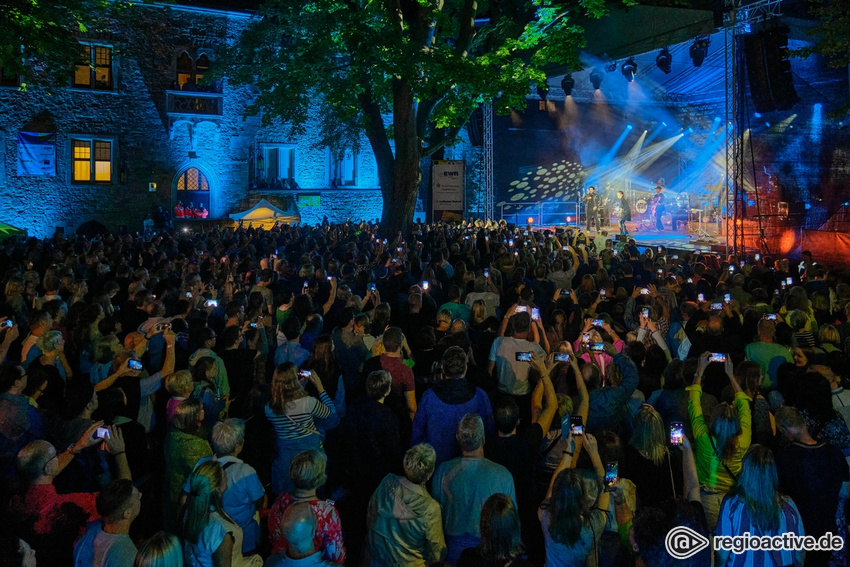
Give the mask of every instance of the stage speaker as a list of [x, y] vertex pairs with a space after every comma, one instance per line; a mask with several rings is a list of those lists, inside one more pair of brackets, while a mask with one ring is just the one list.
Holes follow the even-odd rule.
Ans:
[[484, 122], [483, 109], [480, 104], [472, 113], [467, 124], [467, 129], [471, 145], [475, 147], [483, 146], [484, 136]]
[[800, 99], [795, 90], [788, 53], [788, 37], [789, 29], [785, 26], [778, 26], [743, 36], [744, 52], [751, 96], [756, 111], [761, 113], [779, 110], [790, 110]]

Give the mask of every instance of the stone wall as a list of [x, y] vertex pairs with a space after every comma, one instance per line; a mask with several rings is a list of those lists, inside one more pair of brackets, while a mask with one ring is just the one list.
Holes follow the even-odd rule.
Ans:
[[[33, 236], [48, 237], [59, 226], [70, 232], [84, 222], [95, 219], [113, 230], [123, 224], [131, 231], [140, 230], [144, 216], [161, 206], [171, 209], [179, 197], [176, 189], [178, 176], [189, 167], [199, 168], [210, 181], [210, 218], [226, 218], [229, 213], [244, 210], [245, 203], [258, 201], [263, 192], [249, 188], [249, 168], [261, 144], [284, 144], [294, 146], [298, 191], [274, 191], [269, 194], [298, 203], [298, 195], [320, 196], [321, 206], [306, 204], [300, 208], [303, 222], [318, 223], [325, 215], [332, 221], [381, 218], [382, 201], [375, 160], [365, 136], [361, 141], [355, 185], [331, 190], [332, 162], [329, 150], [319, 145], [317, 116], [309, 119], [305, 134], [294, 139], [287, 137], [285, 125], [278, 122], [263, 127], [259, 116], [243, 117], [254, 95], [251, 87], [232, 88], [225, 82], [217, 86], [221, 96], [222, 116], [168, 114], [167, 99], [174, 87], [177, 57], [185, 50], [193, 59], [204, 53], [214, 59], [217, 49], [234, 42], [250, 21], [250, 14], [189, 9], [176, 4], [171, 7], [137, 5], [125, 22], [116, 22], [111, 32], [80, 39], [113, 46], [113, 91], [103, 92], [62, 87], [17, 89], [0, 87], [0, 220], [28, 229]], [[73, 135], [108, 137], [114, 141], [113, 177], [109, 184], [72, 184], [71, 139]], [[56, 132], [56, 174], [51, 176], [17, 176], [18, 131]], [[454, 159], [471, 159], [462, 149]], [[148, 191], [149, 183], [156, 183], [156, 191]], [[425, 168], [422, 183], [429, 178]], [[468, 179], [475, 177], [468, 168]]]

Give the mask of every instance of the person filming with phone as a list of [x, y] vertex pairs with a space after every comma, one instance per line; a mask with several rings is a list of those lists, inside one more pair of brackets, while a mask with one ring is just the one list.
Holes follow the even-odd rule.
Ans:
[[[533, 320], [529, 306], [514, 305], [509, 310], [501, 326], [499, 336], [494, 341], [489, 354], [488, 372], [492, 375], [495, 369], [500, 393], [514, 397], [521, 412], [521, 419], [527, 422], [530, 417], [530, 408], [532, 387], [529, 378], [532, 366], [530, 364], [532, 353], [541, 359], [545, 358], [549, 349], [548, 340], [539, 319]], [[513, 329], [511, 336], [506, 336], [509, 322]]]
[[[694, 451], [701, 488], [701, 494], [709, 529], [713, 531], [717, 523], [722, 500], [737, 481], [741, 472], [742, 460], [750, 446], [752, 433], [751, 399], [744, 392], [735, 376], [731, 359], [727, 354], [706, 352], [700, 357], [692, 385], [685, 388], [689, 393], [689, 411], [694, 439]], [[701, 402], [702, 394], [702, 380], [706, 369], [712, 361], [722, 363], [734, 393], [733, 405], [725, 402], [718, 404], [708, 422], [703, 414]]]

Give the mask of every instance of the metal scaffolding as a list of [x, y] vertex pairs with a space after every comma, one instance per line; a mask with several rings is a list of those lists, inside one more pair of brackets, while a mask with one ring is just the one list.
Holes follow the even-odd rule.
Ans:
[[483, 115], [483, 177], [482, 182], [483, 204], [483, 217], [486, 219], [493, 219], [495, 212], [494, 177], [493, 166], [494, 143], [493, 134], [493, 106], [492, 102], [487, 102], [482, 105]]
[[747, 197], [744, 186], [744, 128], [745, 123], [743, 99], [747, 95], [745, 71], [743, 60], [742, 36], [751, 33], [752, 25], [780, 15], [781, 0], [761, 0], [742, 6], [742, 0], [726, 0], [726, 11], [724, 15], [725, 80], [726, 92], [725, 110], [727, 127], [726, 132], [726, 173], [725, 177], [726, 189], [726, 242], [727, 254], [739, 255], [745, 253], [744, 232], [744, 219], [746, 215]]

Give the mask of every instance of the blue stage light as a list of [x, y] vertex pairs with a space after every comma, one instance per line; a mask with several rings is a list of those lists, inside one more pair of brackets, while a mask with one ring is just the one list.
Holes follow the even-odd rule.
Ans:
[[771, 127], [771, 124], [768, 122], [767, 123], [766, 121], [765, 126], [769, 128]]
[[662, 125], [666, 127], [667, 126], [666, 122], [662, 122]]
[[805, 209], [807, 210], [811, 209], [811, 205], [810, 203], [806, 203], [805, 205]]
[[762, 114], [758, 112], [755, 112], [754, 115], [755, 118], [761, 118], [762, 116]]
[[756, 203], [752, 200], [748, 200], [747, 205], [750, 206], [754, 206], [755, 204]]
[[714, 122], [720, 122], [721, 120], [721, 118], [719, 117], [715, 117]]
[[630, 124], [626, 127], [630, 130], [633, 129], [633, 125]]
[[694, 131], [692, 127], [689, 127], [688, 130], [689, 133], [693, 133]]

